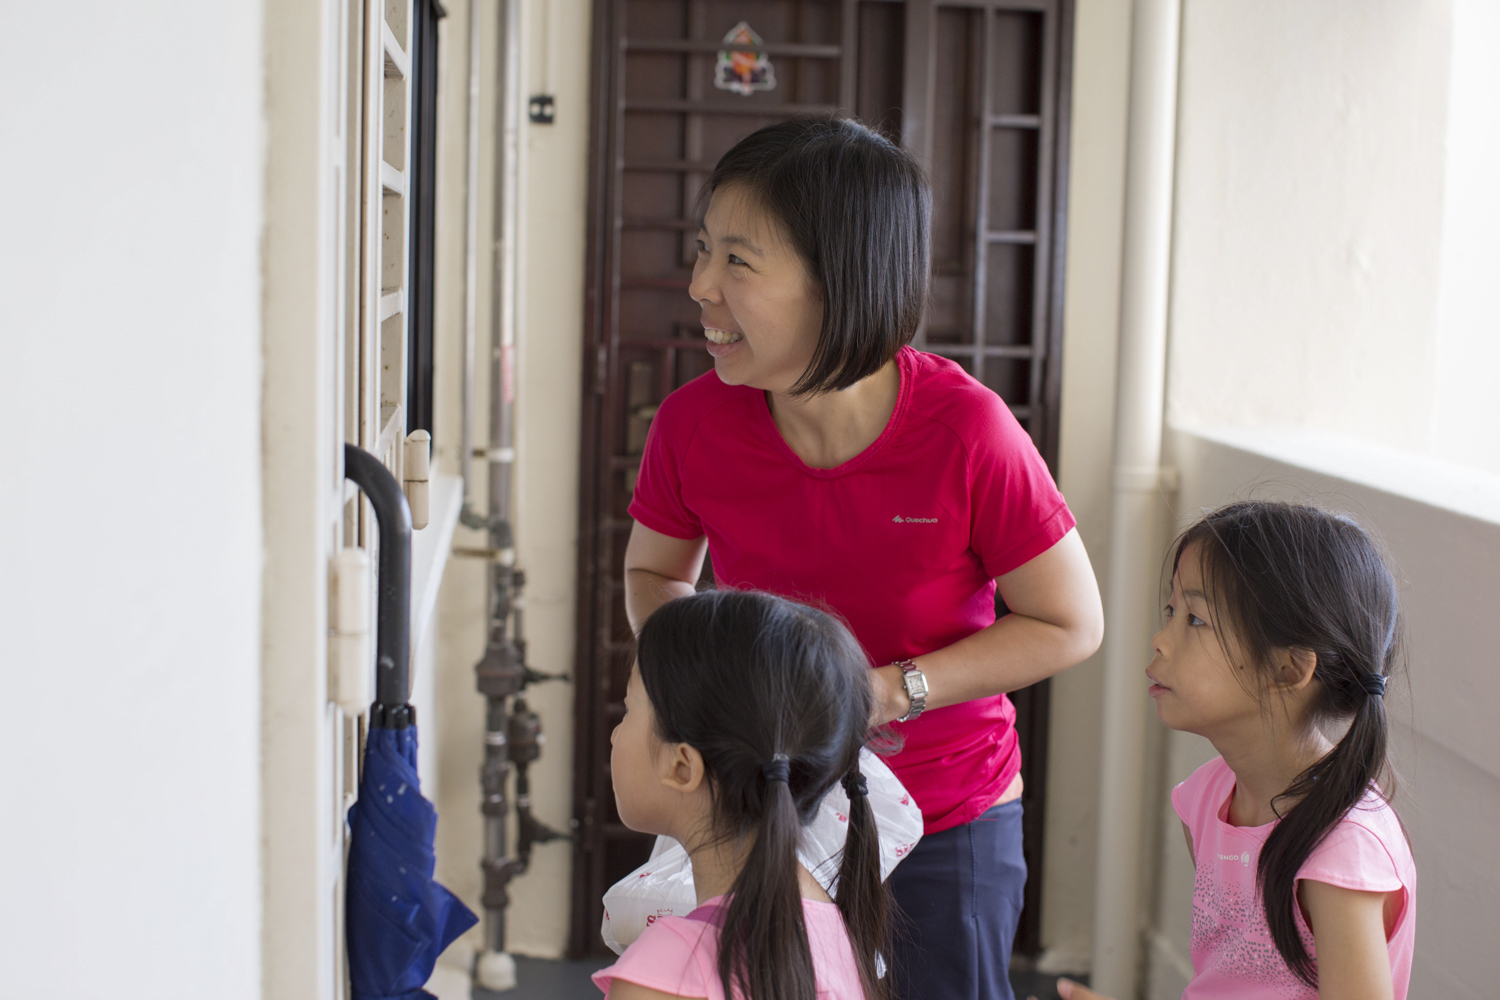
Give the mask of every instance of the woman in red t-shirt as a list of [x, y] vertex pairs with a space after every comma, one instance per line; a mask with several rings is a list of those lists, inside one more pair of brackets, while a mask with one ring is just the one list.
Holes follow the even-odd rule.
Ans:
[[[890, 878], [906, 922], [891, 962], [898, 996], [928, 1000], [1011, 997], [1006, 971], [1027, 875], [1021, 851], [1020, 757], [1008, 693], [1079, 663], [1099, 646], [1103, 625], [1098, 588], [1072, 517], [1035, 448], [1002, 401], [953, 362], [906, 347], [926, 308], [930, 190], [912, 156], [852, 120], [815, 116], [769, 125], [741, 141], [719, 162], [710, 180], [692, 285], [716, 369], [669, 395], [653, 420], [630, 511], [635, 521], [625, 559], [626, 608], [636, 629], [661, 603], [692, 592], [707, 552], [722, 586], [760, 589], [832, 608], [844, 618], [873, 660], [879, 723], [891, 723], [905, 741], [890, 763], [924, 811], [925, 838]], [[1010, 613], [995, 620], [996, 589]]]

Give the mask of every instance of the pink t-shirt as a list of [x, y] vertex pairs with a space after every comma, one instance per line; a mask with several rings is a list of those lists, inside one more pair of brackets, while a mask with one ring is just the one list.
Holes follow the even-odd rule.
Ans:
[[[994, 623], [995, 578], [1019, 567], [1057, 543], [1076, 524], [1037, 450], [1002, 400], [951, 361], [905, 347], [897, 356], [901, 385], [893, 415], [878, 439], [854, 459], [832, 469], [811, 469], [784, 443], [761, 390], [727, 386], [712, 371], [670, 394], [652, 422], [629, 512], [641, 525], [684, 540], [707, 536], [716, 581], [720, 586], [759, 589], [830, 608], [842, 616], [875, 664], [891, 663], [938, 650]], [[906, 742], [889, 763], [920, 805], [929, 834], [971, 821], [995, 803], [1021, 769], [1013, 707], [1004, 694], [926, 712], [911, 724], [894, 724]]]
[[[1192, 834], [1196, 866], [1191, 945], [1194, 977], [1183, 995], [1183, 999], [1258, 1000], [1271, 997], [1316, 1000], [1318, 991], [1299, 980], [1282, 959], [1271, 938], [1256, 884], [1259, 851], [1276, 824], [1237, 828], [1226, 821], [1236, 778], [1221, 756], [1204, 765], [1172, 792], [1173, 806]], [[1405, 891], [1405, 897], [1388, 943], [1395, 1000], [1406, 998], [1414, 947], [1416, 873], [1410, 849], [1393, 808], [1373, 789], [1327, 836], [1298, 871], [1296, 876], [1350, 889], [1377, 892]], [[1309, 954], [1316, 958], [1315, 941], [1299, 910], [1295, 921]]]
[[[687, 917], [664, 917], [651, 924], [614, 964], [593, 974], [593, 982], [607, 995], [615, 978], [677, 996], [713, 1000], [726, 1000], [718, 969], [719, 925], [724, 896], [709, 900]], [[829, 1000], [865, 1000], [857, 964], [841, 915], [834, 903], [803, 899], [804, 920], [815, 971], [817, 996]]]

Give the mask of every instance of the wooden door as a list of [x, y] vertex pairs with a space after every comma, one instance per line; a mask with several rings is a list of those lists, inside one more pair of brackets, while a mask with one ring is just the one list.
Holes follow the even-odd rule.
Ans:
[[[760, 126], [800, 113], [851, 109], [860, 119], [910, 147], [930, 166], [935, 189], [933, 302], [916, 346], [954, 358], [1007, 400], [1052, 463], [1055, 451], [1058, 347], [1060, 177], [1059, 64], [1065, 0], [1026, 4], [991, 2], [962, 7], [896, 0], [595, 0], [593, 119], [580, 527], [574, 866], [572, 953], [607, 954], [599, 937], [603, 890], [646, 859], [652, 841], [623, 827], [615, 811], [608, 770], [610, 731], [620, 718], [632, 647], [622, 590], [623, 556], [632, 523], [627, 511], [647, 430], [661, 400], [675, 388], [711, 369], [695, 303], [686, 295], [695, 255], [697, 196], [719, 156]], [[1046, 695], [1017, 692], [1028, 788], [1028, 860], [1039, 882]], [[722, 66], [740, 52], [748, 61]]]

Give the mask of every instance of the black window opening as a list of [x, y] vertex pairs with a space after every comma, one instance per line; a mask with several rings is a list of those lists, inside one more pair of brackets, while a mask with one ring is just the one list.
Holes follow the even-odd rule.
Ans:
[[419, 0], [414, 4], [412, 32], [412, 141], [408, 177], [411, 258], [408, 279], [408, 340], [407, 431], [424, 430], [433, 433], [434, 351], [434, 279], [438, 56], [438, 22], [447, 12], [437, 0]]

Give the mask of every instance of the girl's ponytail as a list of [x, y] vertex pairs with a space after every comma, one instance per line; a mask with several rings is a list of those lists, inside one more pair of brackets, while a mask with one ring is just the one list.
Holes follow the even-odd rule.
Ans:
[[876, 954], [890, 955], [888, 891], [881, 878], [878, 834], [873, 813], [867, 797], [866, 782], [857, 766], [844, 777], [843, 786], [849, 798], [849, 819], [847, 835], [836, 884], [836, 900], [859, 965], [862, 986], [867, 1000], [878, 1000], [887, 996], [886, 981], [879, 978], [875, 958]]
[[1262, 846], [1256, 875], [1272, 939], [1285, 963], [1306, 983], [1316, 986], [1317, 970], [1298, 931], [1297, 873], [1335, 826], [1373, 790], [1389, 796], [1388, 728], [1384, 696], [1386, 681], [1401, 663], [1401, 621], [1395, 581], [1373, 540], [1351, 518], [1306, 505], [1249, 500], [1217, 509], [1184, 533], [1176, 547], [1176, 562], [1192, 544], [1197, 544], [1209, 602], [1235, 639], [1233, 654], [1259, 669], [1263, 701], [1271, 698], [1270, 668], [1277, 651], [1298, 650], [1314, 654], [1316, 691], [1309, 707], [1310, 723], [1321, 727], [1348, 721], [1347, 730], [1332, 751], [1296, 778], [1278, 798], [1294, 801]]
[[790, 769], [788, 757], [778, 753], [762, 768], [763, 806], [753, 844], [732, 889], [721, 932], [718, 966], [726, 997], [737, 996], [732, 984], [739, 983], [739, 996], [756, 1000], [813, 1000], [816, 992], [816, 978], [806, 931], [797, 871], [797, 848], [801, 825], [789, 783]]
[[[1350, 726], [1333, 750], [1294, 781], [1283, 796], [1301, 799], [1275, 827], [1260, 851], [1257, 873], [1269, 929], [1279, 953], [1297, 976], [1314, 987], [1317, 983], [1316, 967], [1299, 934], [1296, 921], [1296, 888], [1298, 871], [1327, 834], [1386, 776], [1388, 731], [1383, 694], [1372, 693], [1361, 687], [1351, 694], [1358, 704]], [[1383, 674], [1366, 673], [1362, 676], [1385, 681]]]

